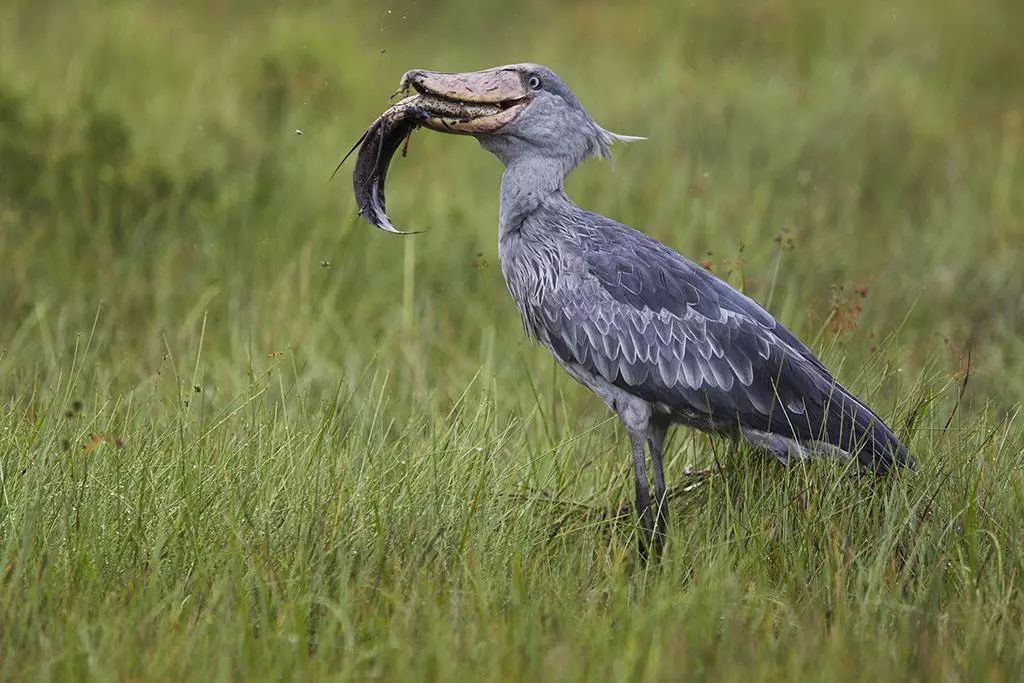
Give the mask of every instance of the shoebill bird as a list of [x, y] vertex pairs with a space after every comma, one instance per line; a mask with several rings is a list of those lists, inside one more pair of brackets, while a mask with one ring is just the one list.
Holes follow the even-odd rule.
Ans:
[[[596, 394], [621, 419], [629, 438], [642, 557], [661, 554], [668, 522], [663, 457], [667, 429], [676, 424], [744, 440], [786, 462], [818, 452], [856, 459], [863, 468], [882, 475], [894, 467], [913, 468], [914, 462], [906, 447], [871, 409], [842, 386], [806, 346], [756, 302], [660, 242], [625, 225], [577, 206], [564, 191], [565, 178], [588, 156], [609, 157], [613, 142], [638, 139], [612, 133], [599, 126], [563, 82], [551, 70], [532, 63], [457, 74], [413, 70], [403, 76], [402, 88], [417, 91], [387, 112], [364, 134], [354, 182], [361, 215], [376, 226], [397, 233], [384, 212], [383, 184], [388, 162], [403, 138], [418, 126], [449, 133], [471, 135], [502, 162], [498, 247], [502, 272], [528, 335], [542, 344], [571, 376]], [[651, 455], [649, 478], [644, 445]]]

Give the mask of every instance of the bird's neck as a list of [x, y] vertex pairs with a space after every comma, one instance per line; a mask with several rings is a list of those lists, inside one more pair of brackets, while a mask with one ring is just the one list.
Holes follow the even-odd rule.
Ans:
[[499, 225], [501, 234], [518, 231], [525, 220], [542, 206], [552, 203], [571, 203], [564, 191], [564, 180], [573, 167], [562, 160], [552, 158], [532, 157], [513, 161], [507, 164], [501, 182]]

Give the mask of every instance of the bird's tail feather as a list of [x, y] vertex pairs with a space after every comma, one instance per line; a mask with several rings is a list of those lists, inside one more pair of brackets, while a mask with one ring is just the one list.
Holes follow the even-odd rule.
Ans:
[[906, 447], [880, 417], [841, 386], [836, 385], [836, 389], [828, 404], [823, 436], [827, 442], [856, 457], [862, 465], [878, 474], [883, 474], [895, 467], [914, 469], [916, 465], [914, 458]]

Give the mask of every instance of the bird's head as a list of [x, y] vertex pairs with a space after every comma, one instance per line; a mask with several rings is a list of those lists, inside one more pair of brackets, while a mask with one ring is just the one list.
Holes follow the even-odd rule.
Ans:
[[[612, 142], [644, 139], [611, 133], [598, 125], [565, 84], [550, 69], [536, 64], [518, 64], [465, 73], [443, 73], [420, 70], [409, 71], [403, 77], [401, 86], [451, 103], [454, 116], [448, 117], [437, 107], [423, 125], [441, 132], [471, 135], [477, 138], [483, 147], [494, 154], [508, 167], [523, 158], [546, 158], [558, 161], [566, 173], [591, 155], [609, 158]], [[467, 118], [467, 110], [479, 114]]]

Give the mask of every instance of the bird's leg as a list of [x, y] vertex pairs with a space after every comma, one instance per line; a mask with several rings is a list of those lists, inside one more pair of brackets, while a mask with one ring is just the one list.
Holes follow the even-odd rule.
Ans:
[[649, 558], [649, 551], [654, 530], [649, 491], [649, 481], [646, 469], [644, 446], [644, 436], [641, 432], [629, 431], [631, 446], [632, 460], [634, 469], [636, 500], [636, 511], [640, 527], [638, 542], [638, 548], [641, 559], [646, 562]]
[[654, 554], [659, 558], [667, 540], [668, 517], [667, 498], [663, 466], [663, 455], [668, 426], [668, 421], [652, 419], [650, 426], [650, 432], [648, 441], [653, 469], [654, 503], [654, 519], [655, 523], [654, 540]]

